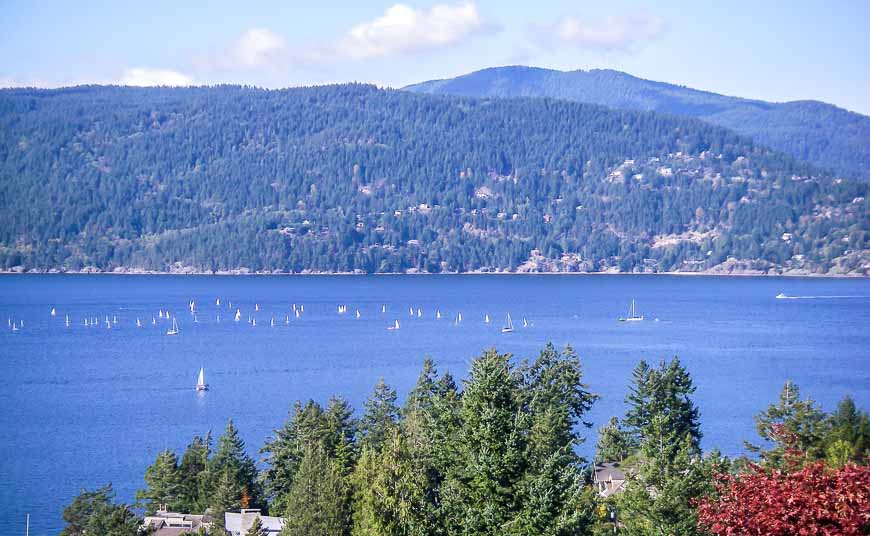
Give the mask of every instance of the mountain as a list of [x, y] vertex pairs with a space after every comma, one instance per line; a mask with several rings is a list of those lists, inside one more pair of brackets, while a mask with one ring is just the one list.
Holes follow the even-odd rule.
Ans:
[[12, 89], [0, 91], [0, 268], [7, 270], [131, 271], [352, 272], [593, 271], [653, 272], [672, 271], [868, 274], [867, 234], [870, 210], [867, 183], [837, 179], [724, 128], [693, 119], [547, 99], [484, 99], [432, 96], [351, 84], [282, 90], [229, 86], [190, 88], [131, 88], [88, 86], [54, 90]]
[[775, 103], [731, 97], [670, 84], [645, 80], [615, 70], [563, 71], [526, 67], [501, 67], [482, 70], [452, 79], [430, 81], [406, 87], [411, 91], [430, 94], [447, 94], [477, 97], [544, 97], [598, 104], [618, 109], [645, 110], [696, 118], [731, 129], [756, 141], [819, 167], [847, 177], [870, 181], [870, 117], [855, 113], [819, 101], [802, 101]]

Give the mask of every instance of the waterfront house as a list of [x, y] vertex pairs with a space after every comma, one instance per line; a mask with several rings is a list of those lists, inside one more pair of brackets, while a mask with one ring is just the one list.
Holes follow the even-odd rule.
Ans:
[[230, 536], [244, 536], [259, 516], [263, 527], [268, 535], [277, 535], [283, 527], [285, 522], [284, 518], [269, 516], [262, 516], [259, 509], [242, 509], [239, 513], [229, 512], [225, 512], [225, 529]]
[[201, 529], [208, 531], [212, 528], [213, 520], [211, 516], [205, 515], [188, 514], [172, 512], [168, 511], [165, 506], [163, 506], [153, 515], [144, 517], [143, 527], [152, 531], [150, 534], [154, 536], [177, 536], [182, 534], [195, 533]]
[[626, 480], [625, 476], [618, 462], [609, 462], [605, 463], [595, 464], [594, 471], [593, 482], [600, 496], [604, 497], [608, 497], [623, 490]]

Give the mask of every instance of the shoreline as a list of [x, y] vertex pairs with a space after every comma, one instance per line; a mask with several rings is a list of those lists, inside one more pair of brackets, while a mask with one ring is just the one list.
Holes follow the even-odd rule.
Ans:
[[791, 278], [835, 279], [866, 279], [870, 276], [857, 273], [835, 274], [825, 274], [792, 272], [774, 273], [763, 273], [752, 271], [737, 271], [726, 273], [709, 271], [693, 272], [561, 272], [554, 271], [534, 272], [483, 271], [430, 273], [426, 272], [381, 272], [371, 273], [349, 272], [272, 272], [228, 271], [207, 272], [199, 271], [158, 271], [136, 270], [108, 271], [82, 270], [78, 271], [64, 270], [38, 270], [24, 271], [0, 270], [0, 276], [18, 276], [49, 275], [54, 276], [77, 275], [110, 276], [238, 276], [309, 277], [313, 276], [322, 277], [338, 276], [357, 277], [402, 276], [563, 276], [567, 277], [598, 276], [661, 276], [726, 278], [730, 277]]

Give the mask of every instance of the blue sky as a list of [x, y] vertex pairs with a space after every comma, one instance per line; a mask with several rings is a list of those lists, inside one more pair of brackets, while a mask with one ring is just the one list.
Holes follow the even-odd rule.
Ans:
[[268, 87], [280, 87], [354, 81], [397, 87], [426, 79], [450, 77], [490, 66], [520, 64], [562, 69], [615, 68], [638, 76], [726, 94], [775, 101], [817, 99], [870, 115], [870, 1], [818, 1], [640, 2], [613, 0], [606, 2], [545, 0], [518, 2], [488, 0], [390, 1], [255, 1], [178, 1], [118, 2], [81, 0], [74, 2], [0, 0], [0, 86], [31, 85], [51, 87], [87, 83], [170, 84], [242, 83]]

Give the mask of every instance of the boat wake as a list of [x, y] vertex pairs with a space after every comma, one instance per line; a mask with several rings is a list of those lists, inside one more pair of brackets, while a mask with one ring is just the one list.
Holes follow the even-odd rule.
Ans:
[[870, 296], [864, 295], [800, 295], [794, 296], [782, 294], [778, 294], [775, 299], [788, 299], [792, 300], [803, 299], [866, 299], [870, 298]]

